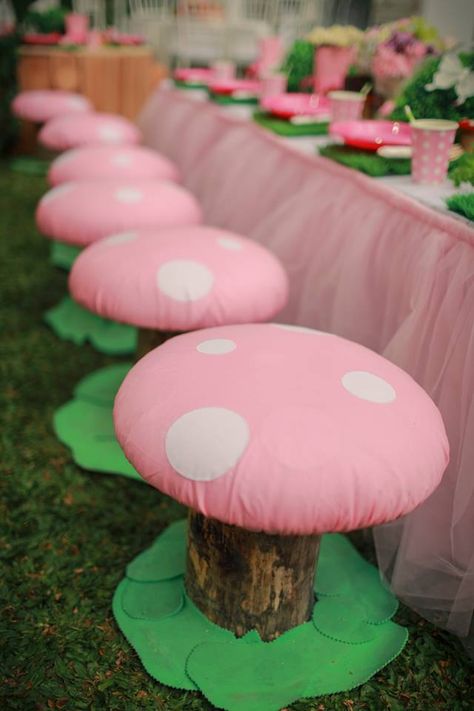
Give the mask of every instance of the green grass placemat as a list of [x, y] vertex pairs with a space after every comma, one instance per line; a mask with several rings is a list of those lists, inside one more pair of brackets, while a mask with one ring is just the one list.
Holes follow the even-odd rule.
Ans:
[[178, 80], [174, 79], [173, 82], [175, 87], [180, 89], [189, 90], [207, 90], [207, 85], [203, 83], [197, 82], [191, 83]]
[[319, 148], [319, 154], [325, 157], [340, 163], [348, 167], [353, 168], [373, 177], [381, 177], [389, 175], [409, 175], [411, 171], [411, 161], [408, 159], [388, 159], [373, 153], [352, 148], [348, 146], [336, 145], [333, 145]]
[[446, 202], [448, 209], [461, 215], [474, 222], [474, 191], [470, 193], [454, 195], [446, 200]]
[[325, 122], [295, 125], [286, 120], [275, 117], [265, 112], [259, 111], [255, 111], [253, 116], [254, 121], [263, 127], [279, 135], [287, 137], [296, 137], [309, 136], [326, 135], [328, 132], [329, 123]]
[[216, 94], [208, 90], [208, 95], [210, 100], [217, 104], [225, 106], [226, 105], [254, 105], [258, 104], [258, 98], [254, 97], [240, 98], [226, 95]]

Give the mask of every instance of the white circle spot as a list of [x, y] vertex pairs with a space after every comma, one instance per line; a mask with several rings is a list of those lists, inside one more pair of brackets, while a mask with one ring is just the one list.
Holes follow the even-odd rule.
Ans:
[[102, 244], [114, 245], [126, 243], [135, 240], [137, 237], [137, 233], [130, 231], [131, 232], [126, 232], [113, 235], [102, 240]]
[[44, 204], [51, 202], [59, 197], [63, 196], [73, 190], [75, 186], [71, 183], [64, 183], [54, 188], [45, 194], [41, 201]]
[[231, 352], [237, 348], [236, 344], [233, 340], [229, 339], [209, 339], [198, 344], [197, 349], [200, 353], [215, 355], [219, 355], [224, 354]]
[[122, 131], [119, 127], [112, 125], [103, 125], [98, 128], [98, 133], [100, 138], [107, 142], [118, 142], [122, 139], [123, 135]]
[[242, 416], [232, 410], [220, 407], [205, 407], [190, 411], [177, 419], [171, 426], [166, 434], [165, 443], [166, 454], [169, 462], [175, 471], [182, 476], [193, 481], [211, 481], [225, 474], [235, 465], [246, 449], [250, 434], [248, 423]]
[[364, 371], [349, 371], [342, 377], [341, 381], [344, 388], [353, 395], [359, 398], [370, 402], [383, 404], [393, 402], [396, 398], [396, 393], [394, 388], [386, 381], [380, 377], [371, 373]]
[[271, 325], [284, 330], [295, 332], [299, 332], [317, 335], [332, 335], [332, 334], [315, 329], [307, 327], [294, 325], [280, 324], [275, 323]]
[[210, 292], [214, 282], [214, 277], [212, 273], [205, 265], [193, 260], [173, 260], [165, 263], [159, 268], [157, 275], [157, 283], [160, 290], [172, 299], [182, 302], [196, 301], [205, 296]]
[[222, 247], [229, 250], [238, 251], [242, 249], [243, 247], [242, 243], [239, 240], [229, 237], [222, 236], [224, 237], [218, 237], [217, 240], [218, 244]]
[[64, 165], [70, 162], [76, 158], [80, 151], [77, 149], [72, 149], [65, 152], [54, 160], [53, 165], [55, 167]]
[[116, 201], [127, 204], [133, 204], [139, 202], [143, 199], [143, 193], [139, 189], [133, 188], [121, 188], [116, 191], [114, 196]]
[[78, 109], [82, 109], [87, 107], [87, 103], [84, 98], [80, 97], [72, 97], [68, 99], [68, 106], [72, 108]]
[[112, 164], [119, 167], [126, 167], [132, 164], [133, 159], [131, 155], [123, 153], [115, 155], [112, 159]]

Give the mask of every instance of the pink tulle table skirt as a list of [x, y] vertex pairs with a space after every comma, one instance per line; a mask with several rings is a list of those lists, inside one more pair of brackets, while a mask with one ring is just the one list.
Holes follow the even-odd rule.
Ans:
[[147, 144], [175, 161], [190, 188], [203, 205], [206, 222], [251, 237], [272, 250], [282, 261], [289, 273], [291, 292], [289, 303], [279, 320], [334, 332], [370, 347], [405, 369], [426, 389], [443, 413], [451, 445], [451, 462], [442, 483], [435, 493], [411, 515], [374, 531], [380, 567], [401, 599], [430, 619], [462, 636], [468, 635], [474, 604], [474, 229], [450, 216], [435, 212], [365, 176], [320, 157], [305, 156], [250, 122], [236, 120], [211, 103], [194, 101], [184, 93], [162, 88], [151, 97], [139, 120]]

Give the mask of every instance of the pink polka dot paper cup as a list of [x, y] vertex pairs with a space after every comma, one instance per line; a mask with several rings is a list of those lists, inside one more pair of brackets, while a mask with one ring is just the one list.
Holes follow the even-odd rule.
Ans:
[[282, 73], [272, 73], [270, 72], [263, 75], [261, 79], [261, 85], [260, 102], [270, 96], [285, 94], [287, 90], [287, 76]]
[[421, 119], [411, 122], [412, 148], [412, 180], [417, 183], [430, 184], [438, 184], [443, 182], [447, 175], [450, 151], [458, 126], [456, 122], [434, 119]]
[[330, 103], [331, 122], [361, 120], [366, 97], [363, 93], [339, 90], [329, 92], [328, 96]]

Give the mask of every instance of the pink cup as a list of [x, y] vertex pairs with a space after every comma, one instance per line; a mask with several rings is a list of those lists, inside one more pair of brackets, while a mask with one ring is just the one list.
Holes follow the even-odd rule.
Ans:
[[366, 96], [358, 92], [344, 91], [332, 91], [328, 93], [330, 104], [331, 122], [359, 120], [362, 116]]
[[76, 13], [69, 13], [65, 18], [65, 25], [66, 35], [72, 39], [72, 41], [79, 43], [86, 43], [89, 25], [89, 19], [87, 15]]
[[456, 122], [436, 119], [421, 119], [411, 122], [412, 152], [412, 180], [417, 183], [432, 184], [442, 183], [446, 179], [449, 160], [449, 154], [458, 126]]
[[234, 62], [225, 60], [220, 60], [212, 62], [213, 79], [218, 80], [224, 80], [231, 79], [235, 78], [236, 74], [236, 66]]
[[282, 73], [273, 73], [271, 74], [267, 74], [262, 77], [261, 82], [260, 102], [266, 98], [272, 96], [286, 93], [287, 87], [287, 76]]

